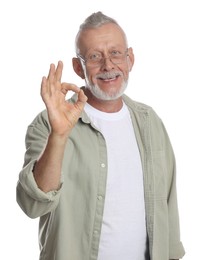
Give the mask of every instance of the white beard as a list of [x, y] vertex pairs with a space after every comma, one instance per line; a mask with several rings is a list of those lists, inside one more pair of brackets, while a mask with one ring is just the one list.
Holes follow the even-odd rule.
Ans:
[[86, 88], [88, 88], [93, 95], [98, 99], [107, 101], [114, 100], [115, 100], [122, 96], [126, 89], [128, 84], [128, 79], [127, 81], [123, 81], [122, 85], [119, 90], [113, 93], [109, 93], [100, 89], [100, 86], [99, 88], [98, 84], [93, 85], [88, 82], [88, 80], [86, 80]]

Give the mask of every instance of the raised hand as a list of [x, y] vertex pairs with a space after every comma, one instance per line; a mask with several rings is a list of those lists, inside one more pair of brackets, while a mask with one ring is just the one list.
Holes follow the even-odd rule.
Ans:
[[[87, 98], [82, 90], [73, 84], [67, 83], [61, 83], [62, 72], [63, 68], [63, 64], [60, 60], [56, 68], [54, 64], [50, 64], [50, 70], [47, 78], [45, 77], [42, 78], [41, 89], [41, 95], [44, 102], [46, 106], [51, 127], [54, 134], [61, 135], [68, 135], [69, 133], [76, 123], [82, 111], [87, 100]], [[66, 96], [69, 90], [77, 93], [78, 97], [76, 103], [70, 103], [66, 100]]]

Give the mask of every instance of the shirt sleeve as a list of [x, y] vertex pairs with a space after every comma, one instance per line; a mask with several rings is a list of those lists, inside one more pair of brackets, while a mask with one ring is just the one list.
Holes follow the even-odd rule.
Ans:
[[46, 193], [41, 190], [38, 186], [33, 175], [33, 169], [36, 162], [43, 150], [46, 144], [50, 129], [46, 114], [43, 113], [39, 114], [29, 127], [28, 127], [25, 141], [26, 145], [26, 149], [23, 168], [19, 174], [19, 179], [17, 184], [16, 195], [17, 201], [22, 210], [30, 217], [33, 218], [39, 217], [55, 209], [59, 202], [60, 195], [62, 188], [63, 181], [61, 178], [61, 185], [59, 189], [51, 191]]
[[176, 174], [174, 169], [174, 173], [172, 179], [169, 196], [168, 197], [168, 206], [169, 216], [168, 214], [169, 220], [169, 255], [170, 259], [178, 259], [182, 258], [185, 254], [185, 251], [181, 241], [180, 240], [180, 233], [179, 216], [177, 199], [176, 182]]
[[179, 214], [178, 207], [177, 194], [176, 173], [176, 162], [172, 146], [164, 125], [163, 126], [163, 127], [165, 135], [165, 139], [166, 149], [168, 152], [167, 151], [166, 155], [168, 162], [168, 173], [172, 173], [168, 175], [168, 195], [167, 199], [168, 207], [169, 232], [169, 259], [179, 259], [183, 257], [185, 255], [185, 251], [182, 243], [180, 239], [180, 233]]

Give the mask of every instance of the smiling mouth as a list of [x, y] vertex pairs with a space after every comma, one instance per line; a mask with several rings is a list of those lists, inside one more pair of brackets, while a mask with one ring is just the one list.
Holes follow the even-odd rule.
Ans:
[[117, 77], [109, 78], [105, 78], [107, 79], [101, 78], [100, 79], [100, 80], [107, 81], [112, 81], [116, 80], [119, 76], [115, 76]]
[[105, 74], [98, 75], [97, 78], [98, 79], [105, 81], [113, 81], [117, 79], [120, 75], [119, 73], [111, 73], [113, 74], [109, 73], [105, 73]]

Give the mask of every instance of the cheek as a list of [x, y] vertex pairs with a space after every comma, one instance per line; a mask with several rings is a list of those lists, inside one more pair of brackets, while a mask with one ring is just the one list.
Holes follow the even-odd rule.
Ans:
[[126, 64], [120, 64], [123, 66], [118, 67], [118, 68], [122, 74], [123, 75], [123, 79], [126, 80], [127, 80], [129, 76], [130, 68], [128, 63], [124, 63]]
[[129, 75], [129, 74], [132, 68], [131, 64], [129, 63], [131, 62], [127, 62], [127, 64], [125, 70], [125, 74], [128, 79]]
[[127, 68], [122, 71], [123, 72], [124, 80], [127, 80], [129, 76], [129, 69]]
[[93, 84], [96, 84], [97, 80], [96, 79], [96, 73], [94, 71], [86, 70], [85, 74], [88, 81]]

